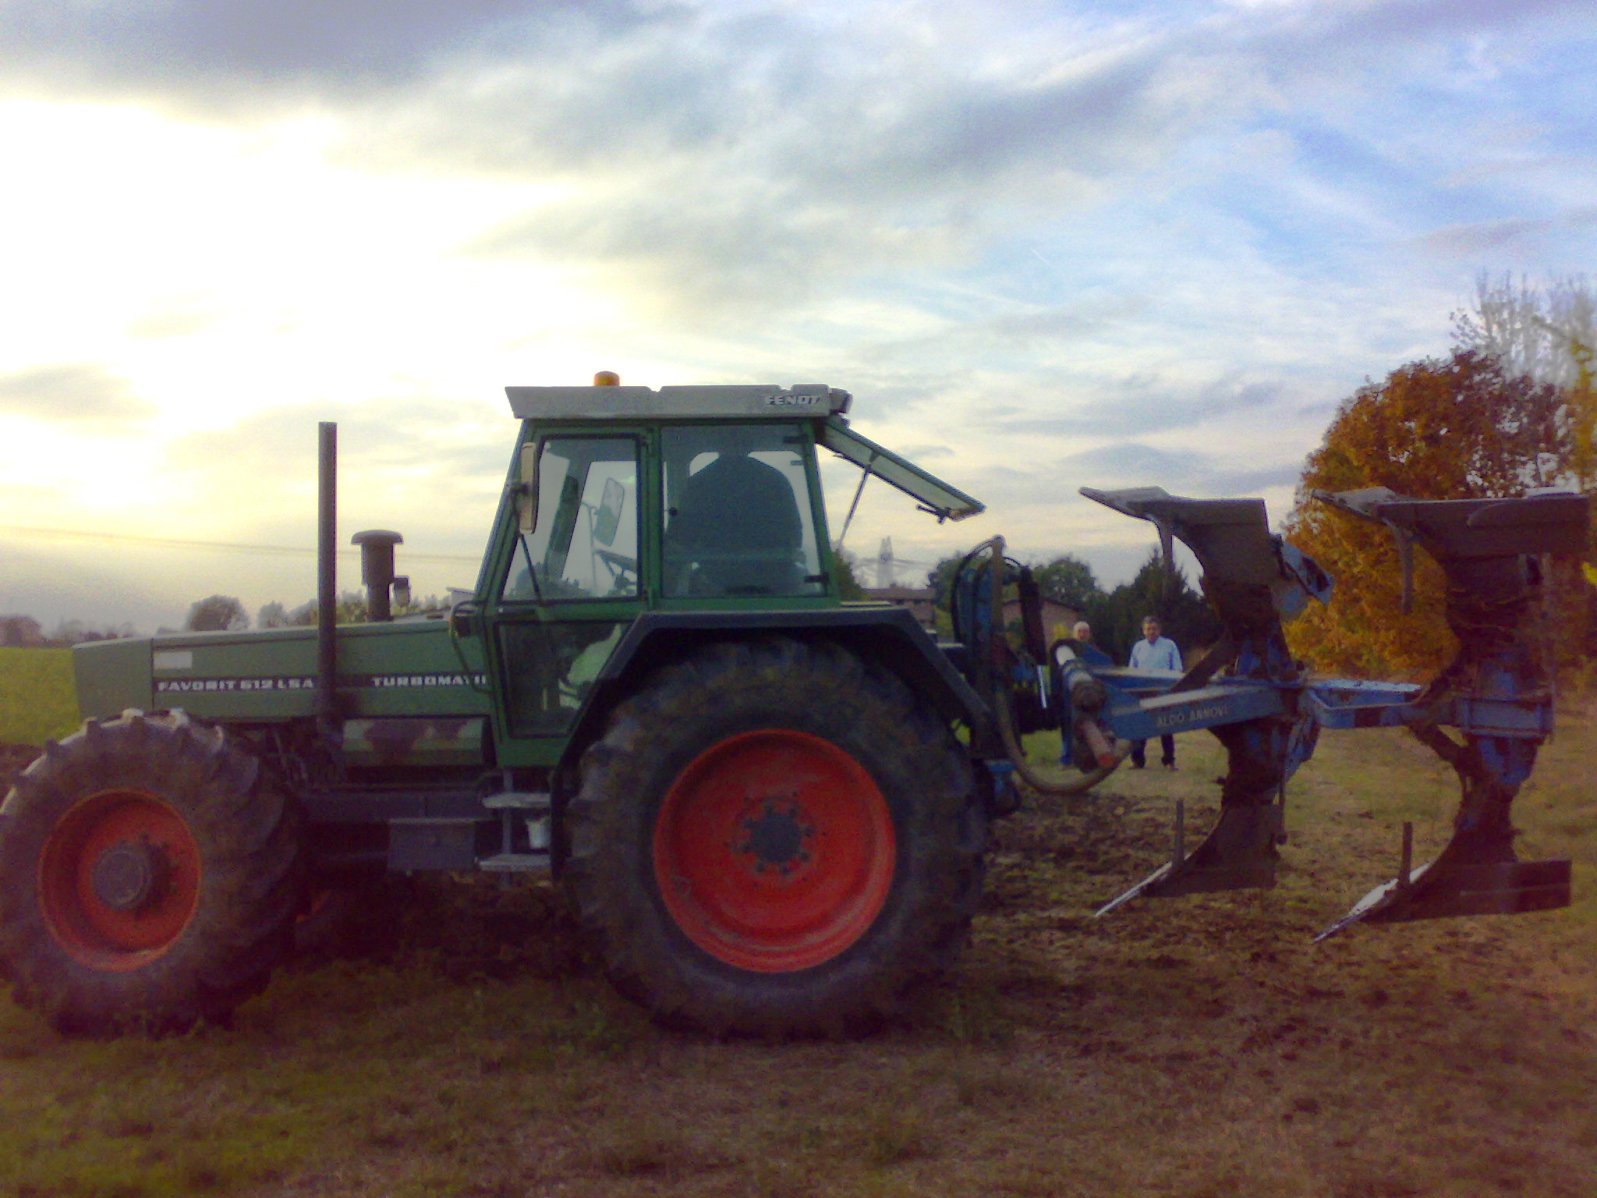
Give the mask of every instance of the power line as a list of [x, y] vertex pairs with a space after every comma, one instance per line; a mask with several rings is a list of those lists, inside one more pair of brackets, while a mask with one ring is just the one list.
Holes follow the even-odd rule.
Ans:
[[[140, 544], [159, 548], [216, 550], [264, 555], [314, 557], [317, 550], [311, 546], [264, 545], [191, 539], [154, 537], [127, 533], [4, 525], [0, 525], [0, 533], [52, 538]], [[457, 555], [406, 551], [403, 556], [408, 560], [443, 563], [480, 563], [479, 556]], [[339, 547], [339, 556], [355, 556], [360, 551], [354, 547]]]

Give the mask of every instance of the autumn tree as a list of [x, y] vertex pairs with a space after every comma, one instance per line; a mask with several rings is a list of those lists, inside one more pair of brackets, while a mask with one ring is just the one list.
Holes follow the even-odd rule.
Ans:
[[1286, 528], [1288, 539], [1317, 560], [1338, 583], [1329, 608], [1315, 606], [1287, 628], [1293, 651], [1323, 669], [1355, 673], [1428, 672], [1443, 665], [1455, 648], [1444, 618], [1444, 587], [1441, 572], [1422, 550], [1416, 552], [1412, 611], [1401, 613], [1401, 571], [1391, 533], [1377, 525], [1348, 516], [1312, 499], [1314, 490], [1337, 491], [1382, 486], [1412, 498], [1439, 499], [1521, 495], [1529, 488], [1550, 485], [1565, 475], [1570, 457], [1560, 390], [1524, 376], [1509, 376], [1496, 358], [1462, 348], [1446, 359], [1429, 359], [1402, 366], [1379, 384], [1368, 383], [1341, 405], [1320, 446], [1308, 458]]

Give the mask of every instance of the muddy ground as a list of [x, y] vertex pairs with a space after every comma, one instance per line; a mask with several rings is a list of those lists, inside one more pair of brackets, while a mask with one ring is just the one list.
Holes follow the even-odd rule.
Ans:
[[[1597, 991], [1590, 721], [1570, 721], [1548, 747], [1524, 802], [1526, 852], [1577, 857], [1575, 907], [1509, 920], [1446, 920], [1361, 930], [1315, 945], [1311, 936], [1396, 865], [1402, 820], [1416, 821], [1416, 854], [1445, 840], [1457, 789], [1444, 765], [1395, 731], [1331, 740], [1293, 792], [1277, 889], [1134, 903], [1101, 920], [1092, 911], [1170, 852], [1173, 802], [1184, 801], [1192, 839], [1212, 817], [1221, 755], [1199, 737], [1182, 744], [1182, 770], [1126, 772], [1074, 803], [1036, 802], [995, 828], [985, 899], [963, 960], [879, 1034], [854, 1043], [719, 1042], [657, 1028], [610, 990], [547, 883], [500, 889], [492, 879], [397, 881], [360, 897], [367, 930], [349, 958], [288, 967], [226, 1027], [204, 1028], [180, 1041], [81, 1042], [55, 1037], [31, 1011], [0, 1006], [0, 1193], [161, 1195], [209, 1190], [265, 1198], [423, 1198], [432, 1194], [836, 1198], [971, 1194], [1163, 1198], [1419, 1198], [1431, 1195], [1585, 1198], [1597, 1173]], [[0, 786], [34, 753], [0, 747]]]

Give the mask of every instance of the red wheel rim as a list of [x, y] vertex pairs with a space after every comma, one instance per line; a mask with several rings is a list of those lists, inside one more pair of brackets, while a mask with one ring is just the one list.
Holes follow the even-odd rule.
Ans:
[[197, 908], [201, 874], [199, 848], [180, 814], [142, 790], [116, 790], [99, 793], [76, 804], [51, 830], [38, 863], [38, 889], [43, 917], [52, 936], [76, 961], [94, 968], [118, 972], [135, 969], [162, 956], [188, 925]]
[[895, 870], [895, 836], [888, 806], [874, 780], [851, 754], [823, 738], [792, 730], [767, 730], [736, 735], [705, 750], [682, 771], [663, 799], [653, 838], [653, 863], [663, 903], [691, 942], [726, 964], [759, 972], [787, 972], [816, 966], [844, 952], [872, 926], [889, 894]]

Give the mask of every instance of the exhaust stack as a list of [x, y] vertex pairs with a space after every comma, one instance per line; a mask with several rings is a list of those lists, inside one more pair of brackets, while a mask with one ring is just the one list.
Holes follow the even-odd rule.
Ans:
[[404, 542], [401, 533], [385, 530], [364, 530], [353, 535], [352, 544], [359, 546], [362, 552], [362, 580], [367, 590], [368, 620], [375, 622], [386, 622], [392, 619], [391, 594], [396, 594], [401, 605], [408, 601], [409, 578], [395, 576], [395, 546]]
[[319, 427], [319, 455], [318, 488], [319, 510], [317, 572], [317, 672], [316, 707], [318, 724], [324, 737], [334, 737], [339, 729], [336, 689], [336, 482], [337, 426], [335, 422], [320, 422]]

